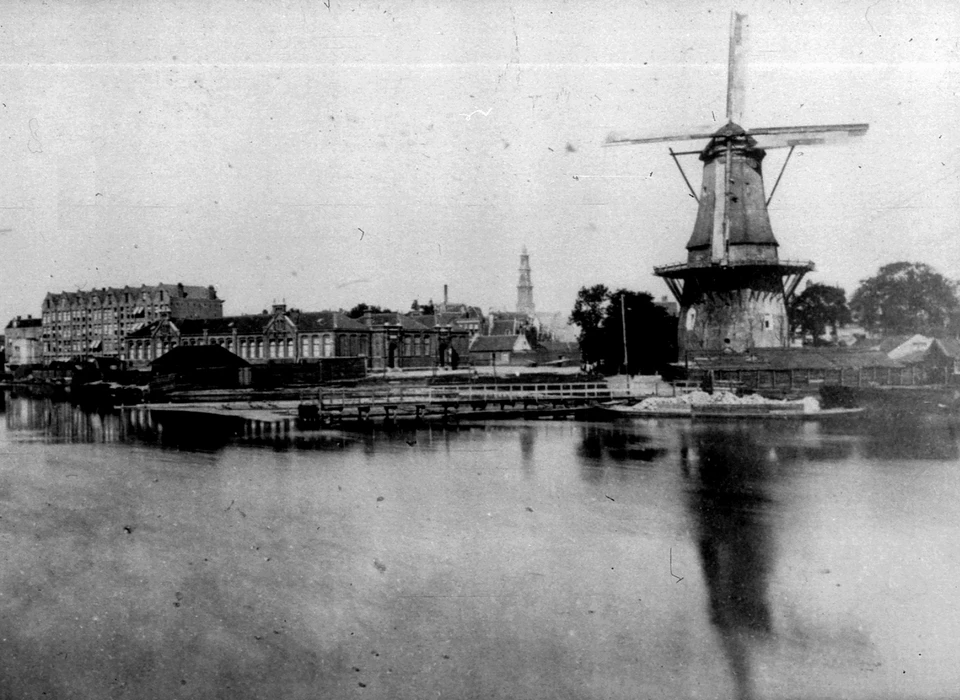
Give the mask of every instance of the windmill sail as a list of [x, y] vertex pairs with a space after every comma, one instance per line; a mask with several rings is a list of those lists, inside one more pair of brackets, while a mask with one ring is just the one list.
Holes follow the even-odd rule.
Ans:
[[687, 261], [655, 268], [655, 273], [663, 278], [682, 306], [678, 341], [681, 351], [740, 352], [756, 347], [784, 347], [790, 337], [785, 304], [801, 279], [814, 265], [809, 262], [791, 262], [780, 260], [765, 200], [762, 165], [766, 149], [842, 142], [865, 134], [869, 125], [859, 123], [774, 127], [746, 129], [740, 126], [745, 109], [746, 47], [747, 17], [733, 12], [730, 25], [725, 125], [714, 131], [693, 129], [668, 135], [629, 137], [611, 133], [605, 145], [638, 144], [688, 140], [707, 140], [699, 155], [704, 167], [694, 230], [687, 244]]
[[747, 25], [745, 15], [732, 12], [728, 61], [728, 77], [726, 111], [727, 122], [742, 122], [745, 104], [746, 63], [743, 56]]

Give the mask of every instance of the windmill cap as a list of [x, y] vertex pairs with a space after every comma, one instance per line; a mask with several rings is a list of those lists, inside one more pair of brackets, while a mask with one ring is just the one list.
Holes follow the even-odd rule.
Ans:
[[749, 151], [756, 157], [762, 158], [765, 152], [762, 148], [758, 147], [757, 142], [744, 128], [731, 121], [723, 126], [715, 132], [701, 153], [700, 160], [705, 161], [714, 159], [718, 155], [718, 149], [725, 148], [729, 142], [734, 141], [734, 146], [740, 150]]

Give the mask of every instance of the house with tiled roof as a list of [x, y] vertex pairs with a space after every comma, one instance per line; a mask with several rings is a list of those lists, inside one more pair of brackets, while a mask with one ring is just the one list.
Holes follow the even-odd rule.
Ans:
[[469, 346], [469, 356], [472, 363], [478, 366], [491, 366], [528, 365], [535, 361], [536, 355], [526, 336], [522, 334], [513, 334], [511, 335], [484, 335], [475, 337]]
[[275, 304], [271, 313], [204, 319], [167, 319], [151, 323], [130, 334], [126, 339], [126, 356], [133, 366], [145, 366], [176, 347], [218, 345], [254, 365], [275, 362], [315, 362], [325, 358], [369, 356], [370, 332], [364, 325], [338, 311], [303, 312], [295, 309], [289, 311], [284, 304]]

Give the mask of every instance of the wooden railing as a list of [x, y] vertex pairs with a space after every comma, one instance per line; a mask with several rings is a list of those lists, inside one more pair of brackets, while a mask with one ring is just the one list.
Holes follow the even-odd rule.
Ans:
[[604, 401], [627, 396], [625, 392], [614, 390], [605, 383], [578, 383], [562, 384], [550, 383], [546, 384], [530, 384], [450, 385], [434, 387], [389, 387], [364, 389], [320, 390], [316, 398], [321, 410], [336, 410], [361, 407], [415, 405], [450, 405], [463, 403], [498, 402], [548, 402], [589, 403], [593, 401]]

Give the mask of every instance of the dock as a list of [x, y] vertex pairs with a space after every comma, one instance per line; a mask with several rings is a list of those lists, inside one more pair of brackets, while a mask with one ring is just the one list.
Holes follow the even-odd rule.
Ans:
[[567, 417], [601, 403], [627, 397], [626, 393], [603, 382], [579, 383], [512, 384], [475, 384], [432, 386], [396, 386], [334, 389], [320, 389], [297, 400], [261, 401], [238, 401], [144, 404], [136, 408], [149, 411], [159, 417], [185, 417], [192, 414], [238, 420], [258, 431], [286, 430], [295, 425], [306, 428], [339, 425], [345, 423], [394, 422], [400, 420], [435, 420], [454, 422], [464, 419], [531, 418], [554, 418]]

